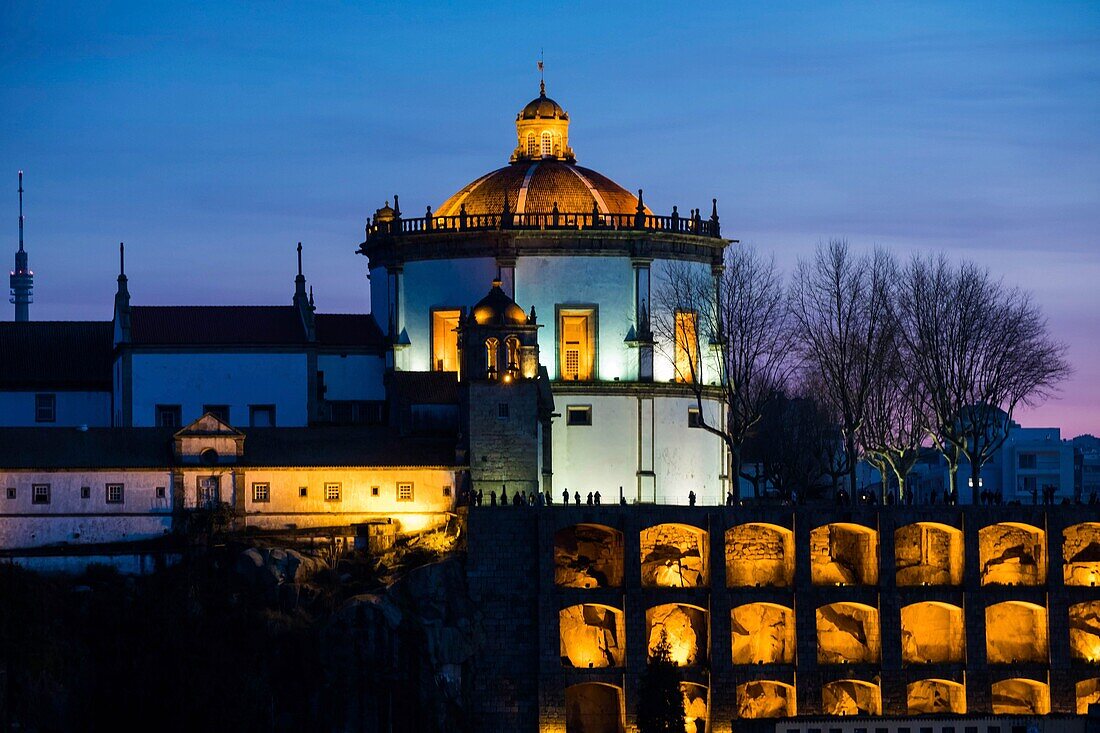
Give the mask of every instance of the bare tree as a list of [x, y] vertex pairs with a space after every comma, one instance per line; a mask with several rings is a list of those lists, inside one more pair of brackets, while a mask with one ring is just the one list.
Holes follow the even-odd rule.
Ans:
[[795, 337], [806, 366], [820, 382], [826, 404], [837, 417], [844, 445], [843, 472], [849, 476], [850, 495], [856, 495], [856, 466], [860, 456], [859, 433], [865, 421], [868, 401], [881, 366], [894, 347], [893, 320], [890, 315], [890, 273], [894, 267], [885, 251], [877, 250], [869, 256], [854, 258], [844, 240], [832, 240], [827, 246], [819, 247], [812, 262], [800, 262], [792, 288], [791, 298]]
[[907, 492], [906, 479], [918, 460], [921, 446], [928, 437], [928, 423], [924, 411], [926, 402], [922, 394], [922, 385], [914, 376], [900, 338], [891, 352], [887, 354], [870, 390], [865, 419], [860, 435], [861, 446], [868, 459], [882, 474], [884, 501], [892, 476], [898, 488], [897, 497], [899, 502], [904, 501]]
[[766, 407], [762, 419], [750, 430], [742, 450], [747, 472], [751, 469], [750, 480], [754, 480], [754, 486], [766, 481], [782, 498], [793, 498], [796, 491], [804, 499], [819, 499], [826, 486], [824, 480], [829, 475], [828, 464], [832, 459], [836, 441], [835, 429], [812, 396], [797, 394], [790, 396], [779, 394]]
[[[735, 492], [741, 477], [752, 479], [742, 471], [742, 447], [750, 430], [759, 422], [767, 405], [784, 386], [792, 364], [789, 354], [789, 321], [782, 280], [773, 258], [764, 258], [749, 246], [728, 249], [722, 270], [712, 276], [687, 263], [672, 264], [660, 277], [654, 298], [653, 330], [660, 350], [668, 356], [674, 367], [676, 380], [690, 385], [699, 408], [700, 427], [722, 438], [729, 452], [731, 477]], [[707, 421], [702, 405], [705, 397], [720, 398], [725, 417], [717, 425]], [[700, 335], [708, 339], [708, 349], [700, 349], [697, 342]]]
[[988, 271], [968, 262], [952, 268], [945, 256], [914, 258], [905, 269], [898, 292], [897, 309], [908, 359], [923, 388], [929, 433], [949, 464], [949, 492], [957, 493], [957, 472], [962, 459], [966, 459], [971, 471], [971, 500], [975, 502], [980, 492], [982, 468], [1002, 445], [1012, 425], [1012, 414], [1019, 405], [1034, 405], [1048, 397], [1072, 370], [1065, 358], [1065, 346], [1050, 338], [1044, 316], [1027, 293], [992, 279]]

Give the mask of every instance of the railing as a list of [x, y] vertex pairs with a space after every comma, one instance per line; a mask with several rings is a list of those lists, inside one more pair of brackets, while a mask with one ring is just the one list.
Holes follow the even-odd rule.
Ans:
[[617, 214], [552, 212], [540, 213], [461, 214], [449, 216], [428, 216], [416, 218], [403, 218], [398, 215], [391, 219], [371, 221], [367, 227], [367, 238], [417, 233], [504, 230], [596, 230], [661, 232], [713, 237], [720, 237], [720, 227], [717, 215], [703, 220], [696, 210], [691, 216], [681, 217], [674, 208], [672, 216], [660, 216], [648, 214]]

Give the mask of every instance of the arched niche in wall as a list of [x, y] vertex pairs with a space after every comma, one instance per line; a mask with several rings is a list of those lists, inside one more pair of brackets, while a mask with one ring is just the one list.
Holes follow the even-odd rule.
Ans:
[[708, 689], [705, 685], [687, 682], [681, 682], [681, 690], [683, 695], [685, 715], [685, 733], [706, 733], [709, 714], [708, 703]]
[[998, 584], [1011, 585], [1042, 585], [1046, 579], [1045, 531], [1037, 527], [1019, 522], [1003, 522], [982, 528], [979, 532], [979, 553], [982, 585]]
[[624, 733], [624, 709], [622, 689], [618, 686], [601, 683], [588, 682], [573, 685], [565, 689], [566, 711], [566, 733]]
[[901, 586], [944, 585], [961, 585], [963, 581], [963, 535], [960, 529], [936, 522], [918, 522], [897, 528], [895, 532], [894, 544], [896, 563], [896, 585]]
[[1069, 631], [1071, 658], [1091, 663], [1100, 663], [1100, 601], [1090, 601], [1071, 605], [1068, 611]]
[[646, 610], [646, 634], [648, 654], [652, 656], [660, 640], [662, 631], [667, 635], [672, 661], [679, 666], [690, 666], [705, 662], [708, 657], [708, 615], [706, 610], [692, 605], [676, 603], [670, 603], [652, 607]]
[[817, 658], [820, 664], [875, 663], [879, 661], [881, 648], [879, 614], [876, 608], [864, 604], [848, 602], [838, 602], [820, 607], [816, 610]]
[[559, 610], [559, 633], [561, 658], [564, 666], [584, 668], [622, 667], [625, 659], [625, 624], [623, 612], [610, 606], [598, 604], [577, 604]]
[[1096, 586], [1100, 581], [1100, 522], [1086, 522], [1067, 527], [1063, 533], [1063, 577], [1065, 585], [1078, 586]]
[[1044, 607], [1029, 602], [1007, 601], [987, 606], [985, 613], [987, 662], [991, 664], [1014, 664], [1026, 662], [1047, 663], [1048, 657], [1047, 612]]
[[876, 530], [855, 523], [834, 523], [815, 528], [810, 534], [811, 570], [812, 582], [816, 585], [876, 585], [878, 581], [878, 534]]
[[1076, 713], [1080, 715], [1087, 714], [1089, 704], [1100, 704], [1100, 678], [1091, 678], [1077, 682], [1075, 686], [1076, 700]]
[[793, 685], [771, 680], [758, 680], [744, 683], [736, 687], [736, 695], [738, 710], [738, 717], [742, 719], [756, 719], [790, 717], [797, 715], [795, 691]]
[[563, 587], [582, 588], [597, 588], [618, 587], [622, 586], [623, 568], [623, 537], [621, 532], [610, 527], [594, 524], [577, 524], [558, 530], [554, 536], [555, 585]]
[[1048, 686], [1044, 683], [1034, 680], [1022, 678], [1013, 678], [992, 683], [992, 705], [993, 713], [999, 715], [1044, 715], [1050, 713], [1050, 700]]
[[822, 686], [822, 714], [833, 716], [881, 715], [881, 695], [879, 686], [866, 681], [847, 679], [827, 683]]
[[908, 664], [965, 663], [965, 628], [962, 608], [951, 604], [935, 601], [925, 601], [904, 606], [901, 610], [901, 638], [903, 662]]
[[795, 621], [792, 609], [778, 604], [761, 602], [741, 605], [731, 609], [731, 640], [732, 660], [734, 664], [780, 663], [791, 664], [795, 663]]
[[640, 531], [641, 579], [643, 587], [703, 587], [709, 584], [709, 534], [704, 530], [690, 525], [667, 523], [653, 526]]
[[726, 583], [728, 587], [744, 587], [767, 586], [787, 587], [792, 584], [794, 571], [794, 545], [793, 532], [783, 527], [768, 523], [746, 523], [729, 528], [725, 534], [725, 549]]
[[933, 678], [915, 681], [907, 685], [907, 709], [909, 715], [942, 714], [965, 714], [967, 710], [965, 689], [964, 685], [953, 681]]

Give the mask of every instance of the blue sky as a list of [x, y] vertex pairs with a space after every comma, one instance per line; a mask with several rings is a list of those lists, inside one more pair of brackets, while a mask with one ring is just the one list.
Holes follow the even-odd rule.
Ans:
[[996, 273], [1035, 292], [1078, 370], [1062, 398], [1020, 418], [1027, 424], [1059, 424], [1070, 434], [1100, 427], [1100, 3], [720, 3], [716, 4], [338, 3], [62, 3], [14, 1], [0, 5], [0, 207], [8, 212], [7, 258], [16, 244], [16, 170], [26, 170], [27, 240], [37, 278], [33, 319], [109, 318], [119, 240], [126, 240], [131, 291], [138, 303], [289, 303], [296, 241], [303, 240], [309, 279], [323, 311], [366, 311], [365, 260], [353, 254], [368, 214], [397, 192], [407, 213], [434, 206], [475, 176], [505, 163], [512, 147], [514, 113], [537, 92], [536, 59], [544, 48], [548, 91], [572, 114], [571, 141], [580, 161], [645, 194], [657, 212], [704, 206], [717, 196], [725, 233], [772, 253], [786, 269], [829, 237], [845, 237], [857, 247], [884, 246], [900, 254], [937, 249], [985, 263]]

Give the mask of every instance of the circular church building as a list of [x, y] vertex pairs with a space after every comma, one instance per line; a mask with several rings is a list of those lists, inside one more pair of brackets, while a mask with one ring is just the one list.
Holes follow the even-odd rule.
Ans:
[[[706, 349], [710, 335], [697, 332], [698, 319], [688, 314], [675, 330], [685, 343], [663, 343], [650, 322], [651, 294], [671, 263], [684, 263], [707, 274], [719, 272], [728, 240], [722, 238], [716, 208], [705, 218], [700, 210], [656, 216], [636, 195], [600, 172], [578, 165], [569, 138], [569, 114], [543, 91], [516, 115], [516, 141], [508, 164], [478, 177], [421, 217], [405, 217], [397, 200], [378, 210], [368, 223], [360, 252], [369, 258], [372, 312], [391, 343], [392, 368], [398, 371], [460, 371], [459, 328], [494, 280], [526, 312], [533, 307], [538, 325], [538, 356], [553, 395], [554, 414], [548, 442], [553, 456], [543, 456], [543, 487], [559, 501], [561, 492], [601, 492], [603, 503], [618, 502], [620, 487], [626, 501], [685, 503], [693, 490], [701, 503], [718, 503], [728, 488], [723, 445], [718, 437], [695, 426], [699, 405], [693, 388], [673, 365], [679, 351]], [[722, 425], [720, 391], [705, 389], [702, 407], [708, 425]], [[694, 377], [705, 385], [711, 381], [705, 372]]]

